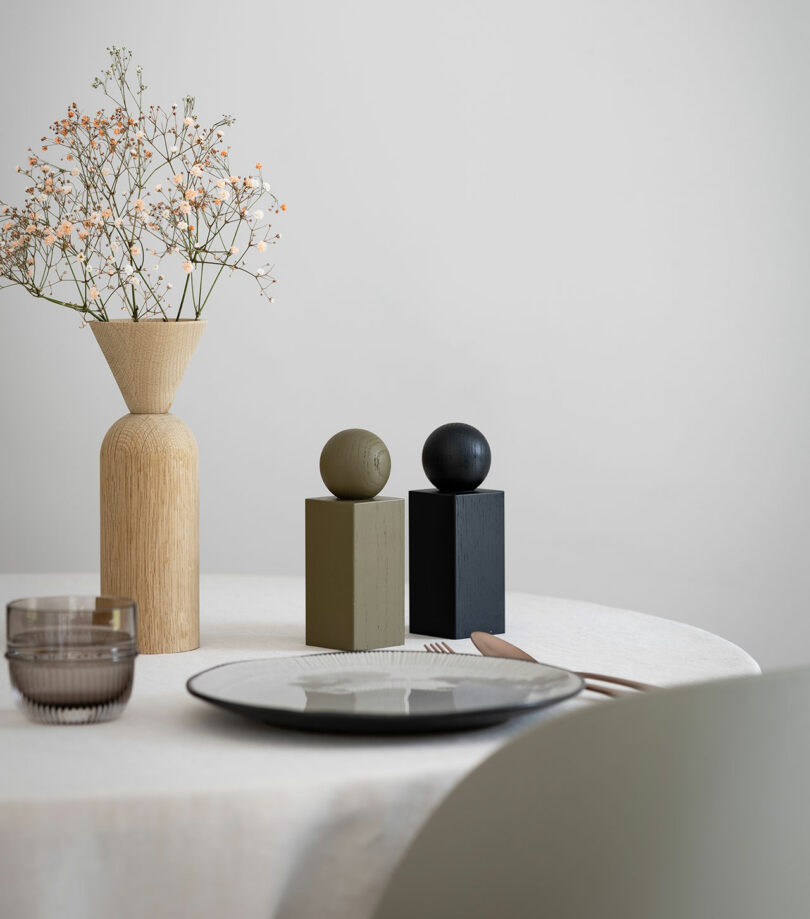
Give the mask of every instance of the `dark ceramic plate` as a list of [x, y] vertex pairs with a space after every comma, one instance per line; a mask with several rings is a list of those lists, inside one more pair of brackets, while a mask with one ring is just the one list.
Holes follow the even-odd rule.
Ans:
[[379, 651], [332, 653], [232, 662], [203, 671], [189, 679], [186, 687], [192, 695], [233, 712], [276, 726], [323, 732], [370, 733], [411, 733], [469, 729], [497, 724], [517, 715], [570, 698], [583, 689], [582, 679], [568, 671], [532, 662], [458, 654], [442, 655], [416, 651], [385, 650]]

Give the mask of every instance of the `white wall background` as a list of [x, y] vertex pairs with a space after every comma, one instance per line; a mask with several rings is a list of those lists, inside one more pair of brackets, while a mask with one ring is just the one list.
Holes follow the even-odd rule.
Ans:
[[[131, 6], [88, 1], [58, 23], [20, 3], [4, 7], [0, 198], [23, 195], [13, 166], [71, 100], [97, 105], [89, 80], [103, 67], [108, 43], [132, 47], [156, 102], [171, 103], [190, 90], [204, 120], [229, 111], [240, 118], [231, 135], [236, 168], [261, 158], [279, 196], [289, 204], [277, 257], [276, 303], [270, 307], [239, 281], [221, 286], [208, 305], [209, 326], [172, 409], [194, 429], [201, 449], [203, 570], [228, 572], [302, 573], [304, 496], [322, 493], [317, 466], [320, 447], [333, 432], [350, 425], [371, 428], [388, 442], [394, 465], [387, 494], [426, 486], [419, 462], [422, 440], [440, 422], [463, 419], [483, 429], [494, 448], [489, 486], [506, 488], [508, 588], [599, 601], [696, 623], [746, 646], [767, 668], [810, 660], [808, 457], [810, 237], [810, 5], [782, 0], [611, 0], [453, 2], [445, 0], [169, 4], [152, 0]], [[8, 290], [0, 295], [0, 571], [64, 571], [97, 569], [97, 461], [102, 434], [125, 409], [101, 354], [74, 314]]]

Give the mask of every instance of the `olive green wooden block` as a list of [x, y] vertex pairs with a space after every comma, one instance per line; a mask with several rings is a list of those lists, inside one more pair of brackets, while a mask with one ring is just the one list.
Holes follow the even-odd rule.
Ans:
[[329, 497], [305, 499], [306, 534], [306, 644], [315, 646], [345, 650], [364, 650], [404, 644], [404, 499], [382, 497], [360, 500], [346, 500]]

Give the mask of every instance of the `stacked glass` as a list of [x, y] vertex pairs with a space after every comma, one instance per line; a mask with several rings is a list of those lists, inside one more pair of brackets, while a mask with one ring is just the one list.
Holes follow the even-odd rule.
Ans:
[[13, 696], [18, 707], [33, 721], [50, 724], [79, 724], [109, 721], [121, 714], [131, 694], [137, 650], [136, 623], [136, 605], [134, 601], [120, 598], [84, 596], [80, 597], [48, 597], [17, 600], [7, 605], [7, 654]]

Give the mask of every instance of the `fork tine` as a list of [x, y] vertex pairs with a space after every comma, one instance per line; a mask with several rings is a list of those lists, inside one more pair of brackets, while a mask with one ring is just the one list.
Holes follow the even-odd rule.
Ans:
[[426, 651], [441, 654], [455, 654], [455, 651], [447, 642], [443, 641], [439, 642], [426, 643], [423, 645]]

